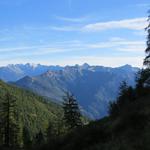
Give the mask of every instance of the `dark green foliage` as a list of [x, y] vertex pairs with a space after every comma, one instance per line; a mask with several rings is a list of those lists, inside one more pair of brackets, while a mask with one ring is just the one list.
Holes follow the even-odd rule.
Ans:
[[148, 134], [150, 131], [150, 126], [149, 122], [150, 118], [150, 88], [144, 88], [143, 86], [143, 91], [149, 91], [144, 93], [146, 94], [141, 96], [135, 96], [139, 94], [137, 94], [137, 90], [127, 86], [124, 85], [120, 87], [123, 87], [120, 92], [117, 102], [113, 103], [114, 107], [119, 107], [118, 111], [116, 116], [110, 116], [105, 118], [98, 121], [93, 122], [88, 125], [81, 128], [79, 128], [73, 131], [66, 136], [64, 138], [63, 142], [61, 142], [61, 146], [57, 149], [60, 150], [77, 150], [75, 149], [82, 150], [137, 150], [149, 150], [150, 134]]
[[150, 87], [150, 83], [149, 83], [146, 81], [150, 79], [150, 69], [148, 68], [146, 69], [142, 69], [142, 70], [138, 72], [136, 79], [136, 90], [135, 88], [137, 96], [137, 97], [142, 96], [143, 96], [149, 92], [148, 87]]
[[118, 116], [119, 112], [119, 107], [116, 101], [114, 102], [110, 102], [109, 105], [109, 111], [108, 109], [109, 116], [110, 114], [113, 118], [114, 117]]
[[39, 133], [37, 133], [34, 140], [34, 144], [37, 146], [39, 146], [43, 145], [45, 141], [45, 137], [42, 131], [40, 129]]
[[117, 100], [117, 102], [120, 112], [121, 110], [121, 109], [125, 104], [126, 106], [126, 102], [127, 104], [129, 100], [128, 91], [129, 88], [126, 82], [124, 81], [123, 81], [120, 86], [119, 93]]
[[120, 115], [123, 109], [129, 105], [130, 105], [130, 103], [134, 102], [136, 98], [136, 96], [135, 89], [134, 89], [126, 84], [127, 83], [123, 81], [121, 85], [120, 84], [120, 89], [119, 94], [116, 101], [112, 102], [110, 102], [109, 108], [109, 112], [110, 116], [116, 117], [116, 116]]
[[71, 95], [67, 92], [65, 97], [64, 98], [63, 108], [64, 110], [64, 120], [66, 124], [66, 126], [70, 129], [77, 128], [75, 127], [82, 126], [81, 115], [78, 104], [76, 100], [73, 95]]
[[127, 84], [125, 83], [123, 83], [120, 88], [120, 92], [118, 98], [117, 97], [117, 102], [120, 108], [120, 109], [125, 106], [129, 104], [129, 103], [134, 101], [135, 99], [135, 94], [134, 90], [131, 86], [127, 86]]
[[146, 29], [147, 33], [148, 33], [147, 38], [147, 47], [145, 51], [147, 55], [144, 60], [144, 65], [146, 65], [149, 69], [150, 65], [150, 11], [149, 9], [148, 23], [148, 25]]
[[0, 143], [6, 147], [15, 147], [21, 145], [21, 141], [19, 144], [19, 134], [21, 134], [21, 132], [19, 126], [19, 120], [17, 112], [16, 98], [7, 92], [4, 96], [5, 97], [1, 97], [2, 102], [0, 108], [1, 124], [1, 130], [2, 142]]
[[23, 143], [25, 148], [31, 147], [32, 143], [31, 137], [29, 131], [27, 127], [24, 127], [23, 130]]
[[[3, 106], [3, 103], [7, 93], [9, 93], [14, 100], [15, 98], [15, 104], [11, 103], [12, 106], [13, 104], [15, 108], [15, 112], [12, 111], [12, 113], [15, 113], [13, 118], [14, 122], [13, 126], [17, 126], [12, 128], [19, 132], [19, 135], [11, 135], [16, 137], [19, 142], [19, 145], [27, 147], [31, 145], [32, 145], [34, 137], [41, 131], [44, 135], [45, 132], [48, 127], [49, 121], [51, 121], [53, 125], [53, 130], [57, 129], [57, 123], [62, 121], [61, 120], [63, 112], [61, 107], [49, 101], [50, 102], [48, 102], [41, 97], [29, 91], [24, 90], [10, 85], [0, 81], [0, 106]], [[3, 142], [4, 137], [3, 139], [2, 135], [1, 137], [3, 129], [2, 129], [3, 125], [2, 122], [3, 118], [2, 111], [0, 114], [0, 127], [1, 125], [0, 131], [1, 129], [0, 136], [0, 143], [2, 146]], [[13, 138], [14, 142], [15, 142], [16, 138]]]
[[55, 134], [53, 128], [52, 123], [50, 122], [46, 132], [47, 141], [50, 141], [53, 137], [54, 139]]

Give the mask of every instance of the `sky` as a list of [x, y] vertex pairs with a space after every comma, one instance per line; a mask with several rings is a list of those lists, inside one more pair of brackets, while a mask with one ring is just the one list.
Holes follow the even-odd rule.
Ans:
[[145, 56], [144, 51], [146, 47], [146, 33], [144, 29], [147, 25], [147, 12], [150, 7], [150, 0], [0, 0], [0, 66], [4, 66], [10, 64], [28, 63], [52, 65], [63, 65], [61, 66], [87, 63], [93, 65], [99, 65], [115, 67], [126, 64], [141, 67]]

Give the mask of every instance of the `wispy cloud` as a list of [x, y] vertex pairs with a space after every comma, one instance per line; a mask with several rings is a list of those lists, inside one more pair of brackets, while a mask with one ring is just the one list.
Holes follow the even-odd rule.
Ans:
[[[66, 66], [67, 64], [72, 65], [78, 64], [82, 64], [86, 62], [92, 65], [100, 65], [112, 67], [118, 67], [119, 64], [121, 66], [125, 64], [130, 64], [134, 66], [141, 67], [142, 67], [143, 62], [143, 58], [142, 56], [130, 57], [125, 57], [127, 56], [122, 57], [118, 56], [119, 57], [115, 57], [107, 56], [109, 57], [95, 56], [71, 56], [66, 59], [65, 57], [57, 60], [57, 63], [56, 60], [58, 58], [50, 58], [52, 59], [46, 58], [38, 60], [36, 58], [31, 60], [30, 58], [25, 57], [13, 58], [13, 57], [9, 60], [9, 64], [30, 63], [38, 64], [53, 65], [57, 65]], [[0, 66], [4, 66], [8, 64], [8, 60], [5, 59], [1, 59], [0, 62]]]
[[53, 26], [50, 25], [46, 26], [38, 26], [40, 27], [34, 26], [25, 26], [24, 25], [23, 30], [30, 31], [30, 32], [33, 31], [45, 31], [43, 32], [47, 31], [47, 32], [52, 30], [53, 31], [67, 31], [65, 32], [74, 31], [80, 31], [81, 27], [77, 26], [69, 26], [71, 25], [65, 26]]
[[[69, 57], [68, 59], [62, 58], [63, 59], [58, 59], [57, 64], [60, 65], [64, 66], [68, 64], [71, 65], [80, 64], [80, 65], [86, 62], [87, 62], [91, 65], [99, 65], [113, 67], [118, 67], [118, 63], [121, 66], [126, 64], [130, 64], [134, 66], [141, 67], [142, 67], [143, 59], [143, 57], [137, 57], [139, 56], [135, 57], [109, 57], [93, 56], [80, 56], [82, 57], [78, 56], [73, 56], [75, 57]], [[55, 60], [51, 59], [49, 62], [49, 60], [45, 60], [41, 61], [42, 64], [46, 64], [49, 65], [53, 64], [56, 65]]]
[[62, 47], [56, 46], [52, 47], [54, 46], [45, 45], [43, 46], [37, 45], [35, 46], [26, 46], [18, 47], [4, 48], [0, 48], [0, 52], [3, 53], [9, 53], [11, 52], [14, 56], [14, 54], [18, 56], [23, 55], [43, 55], [53, 53], [57, 53], [69, 51], [66, 47], [66, 49]]
[[129, 52], [144, 52], [144, 51], [146, 47], [146, 45], [144, 41], [136, 40], [138, 41], [134, 40], [130, 40], [122, 39], [118, 37], [115, 37], [108, 40], [108, 41], [96, 43], [89, 44], [85, 45], [88, 47], [86, 48], [97, 49], [102, 49], [107, 48], [112, 49], [116, 51]]
[[141, 31], [137, 31], [133, 32], [134, 35], [139, 36], [146, 37], [147, 36], [147, 32], [144, 30], [139, 30]]
[[150, 3], [140, 3], [135, 5], [137, 6], [135, 7], [144, 8], [149, 8], [150, 7]]
[[127, 46], [119, 47], [115, 49], [119, 51], [129, 52], [133, 52], [137, 53], [140, 52], [144, 52], [144, 51], [146, 47], [146, 45], [145, 47], [142, 43], [140, 46], [140, 43], [136, 45], [135, 42], [132, 46], [132, 44]]
[[6, 53], [7, 52], [16, 52], [28, 50], [35, 49], [40, 47], [43, 48], [43, 46], [42, 46], [36, 45], [38, 46], [25, 46], [15, 47], [1, 48], [0, 49], [1, 54], [2, 52]]
[[76, 18], [72, 18], [60, 16], [55, 16], [56, 19], [68, 22], [71, 22], [78, 23], [87, 21], [91, 18], [89, 16], [85, 16]]
[[106, 40], [108, 41], [96, 42], [95, 43], [93, 42], [89, 43], [76, 40], [70, 41], [59, 42], [47, 45], [43, 45], [25, 46], [16, 47], [4, 48], [0, 48], [0, 52], [4, 54], [5, 53], [10, 53], [10, 52], [18, 56], [23, 55], [43, 55], [55, 53], [60, 53], [78, 51], [86, 51], [98, 49], [98, 50], [102, 50], [109, 49], [114, 51], [115, 52], [120, 51], [125, 52], [144, 53], [144, 51], [146, 47], [146, 45], [144, 41], [136, 40], [130, 40], [124, 39], [117, 37], [113, 37], [113, 38]]
[[147, 22], [146, 19], [148, 18], [143, 17], [143, 18], [127, 19], [117, 21], [113, 21], [101, 22], [85, 25], [82, 29], [84, 31], [89, 31], [87, 32], [94, 31], [99, 31], [113, 29], [122, 29], [137, 30], [145, 30], [143, 29], [147, 26]]
[[7, 42], [14, 39], [14, 37], [1, 37], [0, 40], [0, 42]]
[[[65, 26], [52, 26], [47, 29], [49, 29], [59, 31], [71, 31], [88, 32], [94, 32], [107, 30], [114, 29], [112, 30], [119, 29], [125, 29], [139, 31], [144, 30], [145, 28], [148, 24], [146, 16], [141, 18], [125, 19], [122, 20], [101, 22], [94, 23], [83, 25], [78, 26], [74, 25], [70, 26], [71, 25]], [[60, 18], [63, 20], [75, 22], [80, 22], [81, 20], [84, 21], [80, 18]]]
[[76, 26], [57, 26], [59, 27], [55, 26], [51, 26], [50, 28], [51, 30], [60, 31], [67, 31], [65, 32], [74, 31], [80, 31], [80, 28]]
[[68, 63], [72, 65], [77, 64], [82, 64], [86, 62], [87, 62], [92, 65], [100, 65], [112, 67], [117, 67], [119, 63], [120, 66], [126, 64], [130, 64], [134, 66], [142, 67], [143, 61], [143, 57], [124, 57], [126, 56], [122, 57], [113, 57], [107, 56], [109, 57], [93, 56], [84, 56], [82, 57], [70, 57], [72, 58], [65, 60], [61, 60], [57, 62], [62, 65], [68, 64]]
[[[0, 65], [4, 65], [8, 63], [24, 63], [29, 62], [34, 63], [51, 64], [55, 64], [56, 60], [57, 60], [57, 64], [62, 65], [71, 64], [69, 65], [77, 64], [81, 64], [85, 62], [87, 62], [94, 65], [98, 65], [110, 66], [115, 67], [113, 66], [123, 65], [127, 63], [136, 66], [141, 66], [144, 56], [145, 42], [141, 41], [135, 41], [137, 40], [131, 41], [132, 40], [123, 39], [119, 37], [113, 37], [109, 39], [108, 40], [108, 41], [93, 43], [88, 43], [76, 40], [59, 42], [48, 45], [39, 45], [29, 46], [15, 47], [4, 49], [0, 49], [1, 54]], [[70, 55], [66, 60], [66, 57], [62, 57], [61, 55], [56, 55], [59, 54], [77, 52], [81, 52], [85, 51], [86, 52], [90, 52], [91, 50], [93, 51], [93, 56], [89, 56], [89, 55], [85, 56], [77, 55]], [[102, 55], [104, 54], [98, 53], [95, 57], [94, 53], [95, 54], [94, 50], [99, 50], [99, 52], [102, 52], [107, 50], [108, 56]], [[124, 52], [128, 55], [121, 55], [116, 51]], [[9, 62], [7, 53], [10, 53], [11, 51], [11, 56], [9, 56], [10, 61]], [[113, 57], [109, 52], [109, 50], [113, 50]], [[55, 57], [51, 57], [51, 54], [56, 54]], [[131, 53], [134, 52], [135, 55], [132, 57]], [[35, 59], [31, 60], [31, 58], [32, 57]], [[46, 57], [49, 56], [48, 58]]]
[[75, 40], [73, 41], [69, 41], [59, 42], [47, 45], [41, 45], [25, 46], [20, 46], [4, 48], [0, 48], [0, 52], [2, 55], [5, 54], [11, 53], [12, 55], [19, 56], [23, 55], [24, 56], [29, 56], [33, 55], [31, 56], [45, 55], [55, 53], [61, 53], [66, 52], [79, 51], [84, 49], [86, 48], [82, 45], [81, 45], [79, 41]]
[[[78, 22], [79, 24], [70, 25], [54, 26], [49, 25], [41, 26], [24, 26], [22, 27], [22, 31], [20, 31], [20, 33], [29, 31], [31, 33], [32, 33], [31, 31], [36, 31], [40, 32], [45, 31], [43, 32], [48, 32], [52, 30], [52, 31], [69, 32], [83, 32], [81, 33], [88, 32], [98, 32], [108, 30], [125, 29], [132, 30], [138, 32], [143, 32], [142, 34], [144, 34], [144, 31], [145, 28], [148, 24], [147, 19], [146, 17], [130, 19], [124, 19], [122, 20], [101, 22], [93, 23], [90, 24], [84, 23], [86, 25], [83, 25], [82, 21], [87, 19], [88, 21], [88, 17], [74, 18], [70, 18], [60, 17], [56, 16], [61, 20], [72, 22]], [[15, 32], [18, 32], [18, 30], [15, 29]], [[4, 31], [7, 32], [8, 32], [8, 30]], [[0, 32], [2, 32], [1, 30]]]

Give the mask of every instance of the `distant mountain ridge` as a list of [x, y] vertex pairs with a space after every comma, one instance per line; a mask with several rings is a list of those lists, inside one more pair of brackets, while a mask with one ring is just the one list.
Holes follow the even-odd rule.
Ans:
[[140, 69], [129, 65], [125, 65], [120, 67], [115, 68], [99, 66], [91, 66], [86, 63], [82, 65], [68, 66], [53, 70], [51, 69], [39, 75], [32, 77], [29, 75], [15, 82], [16, 85], [24, 88], [29, 89], [40, 95], [51, 98], [52, 99], [56, 101], [54, 102], [61, 102], [65, 93], [65, 91], [69, 91], [73, 93], [76, 97], [80, 105], [83, 112], [92, 118], [99, 118], [104, 116], [107, 115], [107, 109], [109, 101], [114, 100], [116, 97], [118, 93], [118, 88], [120, 84], [120, 82], [124, 80], [128, 82], [128, 84], [134, 86], [135, 82], [134, 80], [136, 72]]
[[59, 70], [63, 68], [59, 66], [49, 66], [38, 64], [32, 64], [28, 63], [26, 64], [11, 64], [6, 66], [0, 67], [0, 79], [4, 81], [16, 81], [28, 75], [29, 76], [34, 76], [39, 75], [49, 70]]
[[[0, 79], [4, 81], [16, 81], [26, 76], [31, 76], [31, 77], [39, 75], [44, 73], [48, 71], [59, 71], [69, 67], [69, 68], [72, 66], [67, 66], [63, 67], [58, 65], [54, 66], [54, 65], [47, 66], [49, 65], [33, 64], [27, 63], [25, 64], [8, 64], [10, 65], [0, 67]], [[82, 64], [84, 65], [76, 65], [71, 67], [76, 67], [82, 69], [88, 69], [92, 71], [93, 67], [95, 71], [98, 71], [98, 69], [102, 70], [104, 69], [105, 71], [107, 67], [108, 70], [113, 68], [109, 67], [97, 66], [91, 66], [86, 63]], [[131, 67], [130, 65], [124, 65], [126, 66], [121, 66], [127, 69]], [[136, 67], [132, 67], [135, 69], [135, 68], [137, 69]]]

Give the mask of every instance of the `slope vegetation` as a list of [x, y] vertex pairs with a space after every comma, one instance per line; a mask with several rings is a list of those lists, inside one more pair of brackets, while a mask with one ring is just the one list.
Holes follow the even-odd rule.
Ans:
[[[62, 110], [60, 106], [54, 103], [49, 101], [47, 102], [46, 100], [39, 96], [33, 93], [19, 88], [5, 83], [2, 81], [0, 81], [0, 97], [4, 97], [7, 91], [8, 92], [14, 96], [17, 101], [17, 111], [23, 128], [25, 128], [28, 130], [31, 139], [40, 131], [44, 132], [48, 126], [49, 122], [51, 122], [55, 127], [55, 124], [57, 128], [58, 121], [61, 119]], [[2, 101], [0, 98], [0, 103], [2, 103]]]

